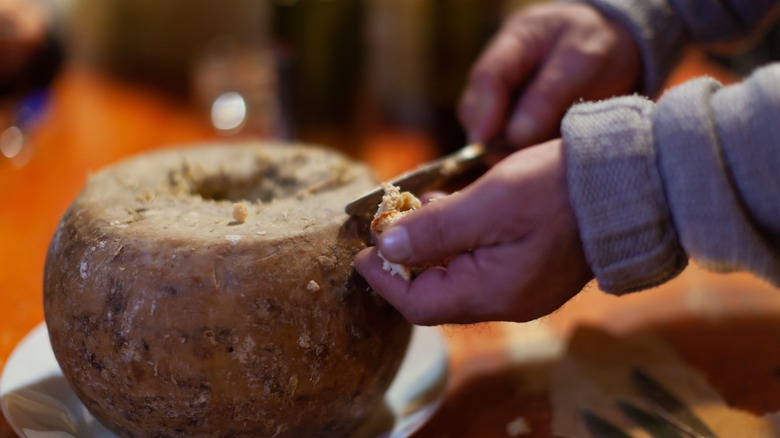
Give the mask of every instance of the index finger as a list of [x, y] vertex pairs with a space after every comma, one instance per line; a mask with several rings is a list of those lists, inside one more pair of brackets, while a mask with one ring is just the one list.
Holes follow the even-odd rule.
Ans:
[[459, 105], [459, 116], [469, 135], [469, 141], [484, 141], [499, 136], [505, 123], [513, 95], [533, 74], [543, 59], [544, 45], [539, 38], [535, 37], [530, 26], [525, 26], [523, 16], [510, 20], [490, 43], [472, 68]]

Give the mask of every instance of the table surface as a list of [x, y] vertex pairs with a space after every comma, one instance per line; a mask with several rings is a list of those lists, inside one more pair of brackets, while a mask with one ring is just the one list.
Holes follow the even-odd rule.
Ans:
[[[418, 435], [424, 436], [511, 436], [510, 423], [522, 418], [535, 436], [550, 435], [555, 421], [552, 382], [555, 366], [567, 352], [566, 343], [587, 327], [607, 334], [617, 343], [648, 331], [672, 349], [687, 366], [699, 373], [730, 407], [760, 416], [780, 410], [780, 380], [780, 292], [747, 274], [715, 275], [692, 266], [675, 280], [655, 290], [619, 298], [605, 294], [591, 286], [553, 315], [529, 324], [493, 323], [441, 328], [449, 348], [451, 371], [440, 409]], [[43, 319], [41, 281], [46, 248], [60, 215], [80, 189], [89, 173], [124, 156], [172, 144], [215, 138], [214, 133], [200, 111], [144, 87], [117, 80], [82, 67], [67, 66], [52, 86], [50, 100], [42, 120], [26, 132], [24, 152], [13, 160], [0, 155], [0, 306], [5, 310], [0, 321], [0, 365], [4, 365], [16, 343]], [[349, 151], [373, 166], [381, 178], [387, 178], [432, 156], [436, 150], [423, 135], [379, 130], [367, 138], [361, 151]], [[734, 79], [693, 51], [670, 80], [670, 85], [703, 73], [711, 74], [727, 82]], [[555, 355], [531, 362], [541, 345], [562, 345]], [[7, 423], [0, 418], [0, 438], [14, 435]]]

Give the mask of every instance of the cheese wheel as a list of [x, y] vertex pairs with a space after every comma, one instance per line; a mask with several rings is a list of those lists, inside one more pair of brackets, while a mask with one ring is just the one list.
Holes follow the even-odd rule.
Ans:
[[170, 436], [205, 437], [230, 436], [345, 436], [377, 407], [398, 368], [412, 328], [355, 273], [351, 257], [368, 242], [368, 226], [349, 219], [342, 209], [348, 201], [375, 186], [369, 169], [331, 150], [300, 144], [248, 143], [228, 145], [203, 145], [163, 151], [128, 159], [93, 175], [62, 218], [49, 247], [44, 274], [44, 312], [54, 353], [68, 381], [89, 410], [106, 426], [124, 437]]

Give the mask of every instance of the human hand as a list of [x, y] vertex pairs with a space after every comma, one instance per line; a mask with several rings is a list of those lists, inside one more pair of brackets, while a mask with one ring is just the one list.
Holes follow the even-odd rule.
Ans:
[[592, 277], [580, 242], [575, 219], [569, 202], [561, 139], [516, 152], [494, 166], [482, 177], [462, 191], [431, 203], [401, 219], [382, 234], [376, 244], [389, 261], [407, 264], [431, 262], [454, 256], [446, 268], [430, 268], [409, 282], [384, 270], [376, 248], [365, 249], [355, 257], [356, 268], [374, 289], [401, 312], [412, 323], [426, 325], [446, 323], [468, 323], [493, 320], [528, 321], [552, 312], [577, 293]]
[[639, 50], [626, 30], [607, 19], [590, 6], [576, 3], [547, 3], [522, 9], [510, 17], [474, 65], [460, 102], [460, 118], [469, 135], [469, 140], [475, 142], [504, 137], [514, 146], [523, 147], [556, 137], [561, 119], [571, 104], [580, 99], [590, 100], [601, 99], [633, 91], [638, 87], [642, 67]]

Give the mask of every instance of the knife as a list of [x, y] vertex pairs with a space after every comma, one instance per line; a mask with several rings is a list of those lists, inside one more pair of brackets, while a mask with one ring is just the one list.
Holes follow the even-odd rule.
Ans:
[[[407, 191], [417, 194], [438, 188], [477, 167], [484, 164], [488, 147], [480, 143], [470, 144], [451, 154], [424, 164], [387, 182], [398, 187], [403, 191]], [[382, 199], [384, 192], [381, 185], [367, 193], [355, 199], [346, 205], [345, 210], [350, 216], [367, 217], [373, 216]]]

